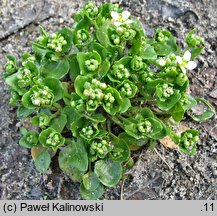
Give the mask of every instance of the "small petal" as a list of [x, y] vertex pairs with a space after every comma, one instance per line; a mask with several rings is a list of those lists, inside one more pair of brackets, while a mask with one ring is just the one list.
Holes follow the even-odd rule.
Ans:
[[182, 57], [178, 56], [176, 56], [176, 59], [177, 63], [181, 65], [182, 63]]
[[118, 20], [119, 18], [119, 13], [114, 11], [111, 11], [111, 16], [114, 20]]
[[187, 61], [190, 61], [191, 57], [191, 52], [190, 51], [186, 51], [184, 54], [183, 59]]
[[130, 24], [134, 21], [130, 20], [127, 20], [123, 23], [126, 24]]
[[116, 26], [119, 26], [123, 23], [119, 22], [114, 22], [115, 27]]
[[184, 74], [186, 74], [186, 69], [182, 66], [180, 66], [181, 69]]
[[122, 14], [122, 19], [125, 21], [129, 18], [131, 14], [130, 13], [129, 11], [123, 11]]
[[192, 61], [189, 61], [187, 64], [187, 66], [188, 70], [192, 70], [196, 68], [197, 66], [196, 62]]

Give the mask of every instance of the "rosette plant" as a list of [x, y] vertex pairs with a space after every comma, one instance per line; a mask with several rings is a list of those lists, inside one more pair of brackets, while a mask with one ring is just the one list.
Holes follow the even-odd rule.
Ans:
[[50, 35], [40, 26], [40, 35], [32, 45], [32, 54], [24, 53], [19, 61], [12, 55], [8, 55], [8, 61], [4, 68], [4, 78], [12, 96], [9, 104], [19, 107], [17, 113], [20, 118], [31, 125], [32, 130], [21, 126], [21, 132], [23, 136], [20, 140], [20, 145], [27, 148], [31, 148], [34, 161], [39, 172], [44, 173], [48, 170], [53, 156], [58, 157], [60, 169], [68, 175], [72, 180], [81, 182], [80, 193], [84, 199], [98, 199], [103, 195], [104, 187], [114, 187], [124, 177], [128, 164], [132, 165], [131, 150], [140, 148], [145, 145], [154, 144], [168, 135], [184, 154], [195, 155], [200, 134], [195, 129], [188, 129], [180, 134], [176, 134], [174, 128], [184, 117], [186, 112], [198, 103], [204, 103], [207, 108], [203, 114], [196, 116], [188, 113], [195, 121], [204, 121], [214, 116], [214, 110], [207, 100], [190, 96], [187, 90], [189, 85], [188, 72], [196, 67], [195, 59], [203, 49], [203, 39], [195, 34], [195, 29], [186, 36], [186, 46], [184, 52], [179, 48], [174, 37], [169, 31], [157, 29], [152, 38], [147, 37], [139, 19], [132, 17], [130, 13], [117, 5], [106, 3], [98, 6], [89, 1], [74, 17], [75, 23], [73, 27], [66, 27]]

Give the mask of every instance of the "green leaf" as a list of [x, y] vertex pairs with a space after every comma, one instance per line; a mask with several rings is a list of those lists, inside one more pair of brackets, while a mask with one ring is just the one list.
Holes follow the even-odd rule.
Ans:
[[179, 54], [179, 49], [176, 42], [175, 38], [171, 35], [170, 36], [167, 42], [167, 43], [171, 48], [172, 52], [176, 54]]
[[156, 59], [157, 57], [157, 55], [154, 49], [154, 47], [148, 44], [147, 44], [145, 49], [142, 54], [142, 58], [145, 59]]
[[29, 116], [34, 112], [37, 110], [33, 109], [29, 109], [23, 106], [20, 106], [17, 111], [17, 116], [22, 119], [25, 119]]
[[110, 41], [108, 35], [108, 33], [109, 21], [106, 21], [106, 22], [96, 30], [96, 37], [97, 39], [100, 43], [101, 44], [105, 47], [108, 47], [110, 45]]
[[51, 157], [49, 153], [47, 152], [49, 151], [44, 151], [35, 159], [34, 163], [35, 162], [36, 169], [41, 173], [46, 173], [46, 172], [48, 169], [50, 165], [51, 161]]
[[83, 118], [84, 117], [94, 122], [98, 123], [102, 123], [106, 121], [106, 120], [105, 116], [101, 113], [92, 113], [90, 114], [83, 114]]
[[78, 21], [76, 22], [78, 22], [75, 27], [76, 30], [83, 29], [89, 30], [89, 28], [91, 25], [90, 19], [85, 15], [84, 16], [80, 16]]
[[97, 187], [99, 187], [100, 182], [97, 176], [94, 172], [89, 172], [82, 177], [83, 181], [83, 185], [85, 188], [85, 189], [89, 191], [93, 191], [97, 189]]
[[104, 60], [99, 70], [98, 75], [98, 79], [100, 80], [106, 75], [110, 68], [110, 63], [107, 59], [105, 60]]
[[77, 56], [76, 54], [72, 54], [70, 55], [69, 55], [68, 59], [70, 68], [69, 73], [70, 79], [73, 81], [75, 81], [76, 77], [80, 74], [80, 70], [79, 65], [77, 60]]
[[73, 41], [73, 36], [72, 31], [68, 28], [65, 27], [58, 31], [58, 33], [62, 35], [67, 42], [67, 43], [64, 47], [63, 45], [63, 50], [61, 51], [66, 52], [67, 52], [71, 49]]
[[154, 115], [150, 108], [144, 107], [146, 108], [141, 109], [141, 111], [140, 112], [144, 119], [145, 118], [150, 118], [154, 117]]
[[195, 60], [195, 58], [197, 58], [204, 49], [204, 47], [194, 47], [196, 48], [192, 48], [191, 53], [191, 60]]
[[20, 88], [18, 85], [18, 77], [21, 73], [21, 71], [18, 71], [18, 72], [6, 77], [5, 81], [8, 86], [10, 86], [11, 89], [15, 91], [20, 95], [23, 95], [27, 90], [24, 88]]
[[64, 114], [67, 116], [67, 121], [66, 125], [69, 129], [71, 124], [72, 123], [77, 120], [81, 118], [81, 115], [77, 112], [79, 111], [76, 111], [73, 107], [69, 106], [65, 106], [62, 112]]
[[[26, 132], [20, 140], [19, 143], [22, 147], [27, 148], [31, 148], [37, 145], [38, 143], [38, 136], [37, 132], [33, 131], [28, 131], [30, 132]], [[31, 136], [31, 142], [27, 139]]]
[[130, 155], [130, 151], [129, 147], [126, 142], [126, 140], [122, 139], [120, 139], [120, 138], [116, 140], [111, 143], [115, 146], [114, 147], [110, 153], [109, 154], [110, 158], [114, 161], [121, 162], [127, 161], [129, 159]]
[[37, 108], [36, 106], [32, 104], [31, 97], [32, 93], [30, 89], [29, 91], [24, 94], [22, 98], [22, 103], [24, 107], [28, 110], [33, 110]]
[[166, 131], [166, 127], [164, 125], [159, 119], [155, 118], [147, 118], [147, 120], [151, 122], [152, 128], [152, 132], [149, 134], [147, 134], [147, 137], [149, 137], [153, 139], [161, 139], [166, 136], [167, 132]]
[[74, 84], [76, 93], [83, 99], [87, 99], [86, 98], [83, 94], [84, 90], [84, 86], [85, 82], [89, 81], [91, 79], [87, 78], [89, 77], [81, 76], [80, 75], [76, 77]]
[[95, 164], [94, 171], [103, 185], [110, 187], [117, 185], [121, 178], [122, 174], [122, 168], [121, 163], [110, 160], [98, 160]]
[[63, 98], [63, 95], [64, 91], [63, 87], [61, 83], [57, 78], [51, 77], [47, 77], [43, 80], [43, 84], [47, 86], [47, 87], [53, 91], [54, 97], [54, 101], [57, 101]]
[[83, 184], [81, 184], [80, 187], [80, 193], [83, 199], [90, 200], [95, 200], [99, 198], [103, 195], [104, 191], [104, 189], [102, 185], [100, 184], [94, 191], [90, 191], [85, 188]]
[[[52, 128], [50, 127], [42, 131], [41, 132], [39, 135], [39, 141], [42, 145], [43, 147], [51, 149], [55, 151], [59, 148], [57, 147], [63, 146], [65, 142], [65, 138], [63, 137], [62, 136], [59, 132], [56, 131]], [[54, 140], [53, 138], [52, 143], [48, 143], [47, 140], [51, 137], [49, 136], [54, 135], [58, 137], [60, 141], [56, 142]]]
[[68, 159], [67, 159], [69, 164], [77, 169], [82, 172], [86, 171], [88, 168], [88, 158], [86, 150], [83, 143], [82, 139], [78, 139], [77, 142], [74, 142], [61, 151], [63, 155], [64, 154], [67, 155]]
[[44, 56], [49, 53], [52, 53], [51, 50], [50, 50], [43, 46], [37, 43], [33, 42], [32, 43], [32, 49], [35, 54], [36, 52], [36, 55], [43, 56]]
[[155, 45], [155, 50], [157, 54], [157, 55], [162, 56], [166, 56], [172, 53], [173, 51], [173, 49], [168, 44], [164, 43], [157, 43], [159, 44]]
[[170, 113], [175, 121], [178, 122], [179, 122], [183, 119], [185, 111], [185, 110], [179, 101], [178, 103], [176, 103], [174, 107], [171, 109]]
[[50, 126], [52, 128], [58, 132], [61, 133], [63, 130], [67, 122], [67, 116], [65, 114], [61, 114], [61, 115], [55, 118], [51, 121]]
[[44, 65], [43, 69], [42, 70], [42, 75], [46, 77], [54, 77], [60, 79], [65, 76], [68, 72], [70, 67], [68, 60], [65, 58], [61, 59], [57, 60], [59, 61], [47, 61]]
[[74, 167], [72, 165], [70, 161], [70, 157], [71, 157], [69, 152], [66, 150], [70, 149], [67, 147], [66, 148], [60, 151], [58, 159], [60, 169], [68, 175], [73, 181], [78, 182], [76, 181], [81, 181], [82, 179], [82, 175], [83, 177], [84, 172], [80, 171]]
[[206, 110], [203, 114], [199, 115], [193, 115], [193, 114], [189, 116], [192, 118], [192, 119], [198, 122], [202, 122], [207, 120], [211, 118], [216, 114], [215, 109], [208, 101], [202, 98], [196, 98], [194, 99], [198, 102], [202, 102], [207, 108], [207, 112]]
[[122, 97], [122, 102], [120, 107], [120, 111], [118, 112], [122, 113], [126, 112], [129, 108], [130, 106], [131, 108], [131, 103], [129, 99], [125, 97]]
[[44, 28], [40, 25], [39, 27], [39, 31], [40, 35], [44, 36], [48, 36], [48, 35]]
[[174, 94], [168, 98], [166, 99], [168, 100], [162, 101], [158, 99], [157, 102], [158, 107], [163, 110], [167, 111], [173, 107], [178, 101], [181, 97], [181, 95], [178, 90], [174, 90]]
[[142, 146], [146, 144], [147, 144], [148, 140], [149, 139], [136, 139], [124, 132], [122, 133], [120, 133], [118, 137], [123, 140], [129, 145], [127, 146]]
[[108, 112], [110, 115], [114, 115], [118, 112], [124, 112], [128, 109], [130, 105], [129, 103], [130, 103], [129, 99], [125, 98], [122, 98], [119, 92], [114, 88], [109, 87], [105, 90], [105, 94], [109, 93], [113, 94], [112, 95], [115, 99], [114, 103], [112, 103], [111, 107], [107, 107], [106, 104], [106, 102], [103, 102], [103, 107], [107, 113]]
[[24, 127], [20, 127], [19, 130], [20, 128], [20, 133], [24, 136], [27, 134], [28, 130]]
[[[97, 74], [97, 73], [99, 70], [101, 63], [102, 60], [100, 55], [95, 51], [91, 52], [85, 52], [87, 53], [79, 52], [77, 54], [77, 58], [80, 69], [80, 74], [85, 75], [92, 75]], [[99, 67], [95, 70], [93, 71], [89, 71], [86, 66], [85, 63], [88, 60], [90, 60], [93, 59], [97, 61], [98, 61]]]
[[107, 58], [110, 53], [111, 55], [110, 51], [103, 46], [99, 43], [92, 41], [89, 45], [89, 49], [90, 51], [94, 51], [94, 50], [98, 52], [102, 58], [102, 60], [106, 60], [106, 56]]
[[191, 95], [185, 94], [185, 98], [187, 99], [187, 103], [185, 103], [183, 104], [183, 108], [186, 110], [190, 109], [197, 104], [197, 102]]

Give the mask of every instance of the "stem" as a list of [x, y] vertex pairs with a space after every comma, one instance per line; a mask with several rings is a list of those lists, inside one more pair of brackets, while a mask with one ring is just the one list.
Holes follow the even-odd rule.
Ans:
[[59, 110], [62, 110], [62, 106], [60, 104], [56, 103], [54, 103], [53, 106]]
[[146, 97], [140, 97], [142, 98], [137, 98], [131, 99], [131, 102], [135, 102], [142, 101], [146, 100]]
[[111, 116], [110, 119], [118, 125], [123, 128], [123, 124], [117, 117], [113, 116]]
[[107, 121], [107, 128], [110, 133], [111, 131], [111, 122], [109, 118]]
[[88, 165], [89, 169], [88, 167], [89, 171], [90, 173], [92, 169], [91, 167], [91, 163], [90, 159]]
[[116, 115], [118, 119], [123, 121], [127, 119], [125, 118], [119, 114]]
[[114, 133], [109, 132], [109, 135], [113, 137], [113, 138], [117, 138], [118, 137], [113, 134]]

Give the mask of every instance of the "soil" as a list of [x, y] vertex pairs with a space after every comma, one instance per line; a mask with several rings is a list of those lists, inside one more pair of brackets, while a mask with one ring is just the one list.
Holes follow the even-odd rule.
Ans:
[[[129, 177], [114, 188], [108, 189], [102, 199], [114, 200], [119, 199], [139, 200], [150, 199], [167, 199], [196, 200], [205, 199], [210, 200], [217, 199], [217, 159], [217, 127], [216, 118], [200, 124], [196, 123], [186, 116], [184, 123], [188, 127], [197, 128], [200, 132], [200, 141], [198, 145], [198, 152], [196, 156], [192, 157], [187, 156], [176, 150], [170, 150], [158, 143], [154, 151], [145, 147], [132, 155], [137, 160], [134, 167], [129, 173]], [[140, 17], [148, 36], [153, 34], [154, 30], [158, 27], [170, 30], [178, 39], [179, 44], [183, 48], [184, 37], [191, 28], [196, 28], [199, 35], [205, 38], [205, 49], [197, 61], [199, 67], [189, 73], [191, 95], [198, 97], [203, 97], [208, 100], [217, 108], [217, 0], [211, 0], [136, 0], [128, 0], [126, 1], [119, 1], [120, 5], [127, 9], [134, 15]], [[41, 176], [36, 170], [30, 155], [30, 151], [19, 146], [18, 142], [20, 138], [19, 128], [21, 124], [20, 120], [16, 117], [16, 108], [12, 108], [8, 104], [10, 96], [2, 78], [0, 78], [0, 182], [0, 199], [81, 199], [79, 192], [79, 184], [73, 182], [63, 173], [59, 170], [56, 157], [48, 173]], [[37, 26], [42, 25], [50, 32], [55, 31], [63, 26], [72, 26], [73, 22], [72, 15], [80, 8], [84, 1], [80, 0], [39, 0], [33, 4], [31, 0], [0, 0], [0, 70], [1, 72], [6, 61], [6, 53], [12, 53], [19, 57], [21, 53], [30, 51], [31, 42], [39, 35]], [[194, 112], [200, 112], [203, 107], [197, 107]]]

